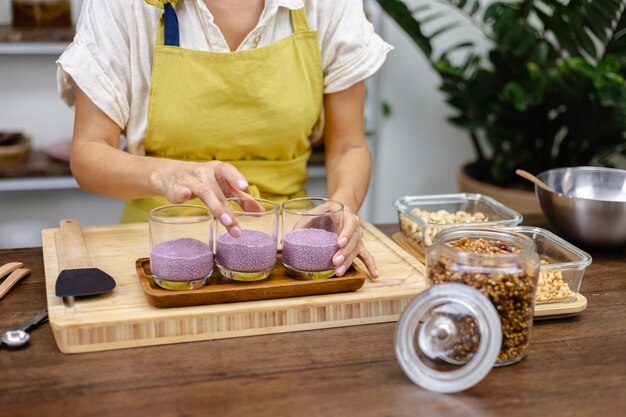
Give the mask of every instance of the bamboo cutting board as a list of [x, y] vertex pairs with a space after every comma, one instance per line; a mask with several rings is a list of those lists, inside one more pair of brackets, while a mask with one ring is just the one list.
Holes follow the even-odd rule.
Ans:
[[174, 343], [306, 330], [396, 321], [402, 311], [415, 295], [425, 289], [424, 266], [375, 227], [363, 221], [365, 244], [376, 259], [380, 277], [375, 281], [368, 279], [360, 290], [355, 292], [281, 299], [163, 309], [150, 306], [147, 302], [135, 270], [135, 260], [149, 256], [148, 224], [103, 226], [82, 228], [93, 265], [114, 276], [118, 286], [111, 293], [87, 299], [77, 299], [73, 309], [65, 308], [61, 298], [55, 296], [55, 284], [59, 271], [53, 234], [59, 229], [42, 230], [42, 238], [49, 319], [59, 349], [65, 353], [78, 353]]

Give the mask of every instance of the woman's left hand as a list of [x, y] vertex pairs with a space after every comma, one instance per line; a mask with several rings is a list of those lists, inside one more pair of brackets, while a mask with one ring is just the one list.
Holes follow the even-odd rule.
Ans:
[[363, 233], [359, 221], [359, 217], [345, 208], [343, 219], [343, 227], [339, 235], [338, 242], [339, 249], [335, 254], [333, 258], [333, 263], [336, 268], [336, 276], [343, 276], [356, 257], [362, 260], [367, 268], [372, 278], [378, 278], [378, 273], [374, 259], [370, 253], [365, 247], [362, 241]]

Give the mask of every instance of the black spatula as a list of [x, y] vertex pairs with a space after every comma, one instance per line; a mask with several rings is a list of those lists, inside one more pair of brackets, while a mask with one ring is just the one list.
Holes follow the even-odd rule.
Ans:
[[56, 282], [56, 295], [63, 298], [66, 307], [73, 307], [74, 297], [91, 296], [105, 293], [115, 289], [116, 281], [109, 275], [103, 271], [94, 267], [90, 259], [80, 225], [77, 220], [61, 220], [59, 232], [55, 233], [55, 244], [60, 273]]

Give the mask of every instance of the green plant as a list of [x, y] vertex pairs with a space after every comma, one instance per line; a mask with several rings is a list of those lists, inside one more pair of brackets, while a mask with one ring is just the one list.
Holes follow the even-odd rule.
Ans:
[[[433, 1], [421, 1], [417, 7], [409, 9], [406, 2], [398, 0], [377, 0], [383, 9], [395, 20], [421, 50], [441, 79], [439, 89], [456, 113], [447, 120], [469, 133], [480, 167], [494, 183], [511, 187], [516, 181], [514, 170], [520, 168], [536, 173], [555, 167], [597, 164], [609, 166], [613, 158], [626, 155], [626, 15], [624, 0], [527, 0], [490, 2], [475, 0], [442, 0], [437, 2], [443, 10], [433, 10]], [[459, 18], [465, 19], [478, 28], [490, 43], [489, 51], [481, 54], [473, 41], [464, 41], [442, 51], [435, 51], [432, 40], [455, 29]], [[424, 34], [428, 26], [436, 26], [429, 34]], [[451, 10], [459, 11], [451, 21]]]

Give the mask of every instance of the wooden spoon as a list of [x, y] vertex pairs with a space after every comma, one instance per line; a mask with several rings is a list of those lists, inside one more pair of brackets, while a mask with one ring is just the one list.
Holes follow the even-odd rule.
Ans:
[[23, 267], [23, 263], [19, 262], [10, 262], [0, 266], [0, 279], [14, 271], [19, 268]]
[[533, 183], [544, 190], [549, 192], [553, 192], [547, 185], [535, 176], [532, 174], [524, 170], [518, 169], [515, 171], [517, 175]]
[[21, 279], [29, 274], [32, 270], [24, 268], [19, 268], [12, 272], [0, 286], [0, 299], [2, 299], [7, 292]]

